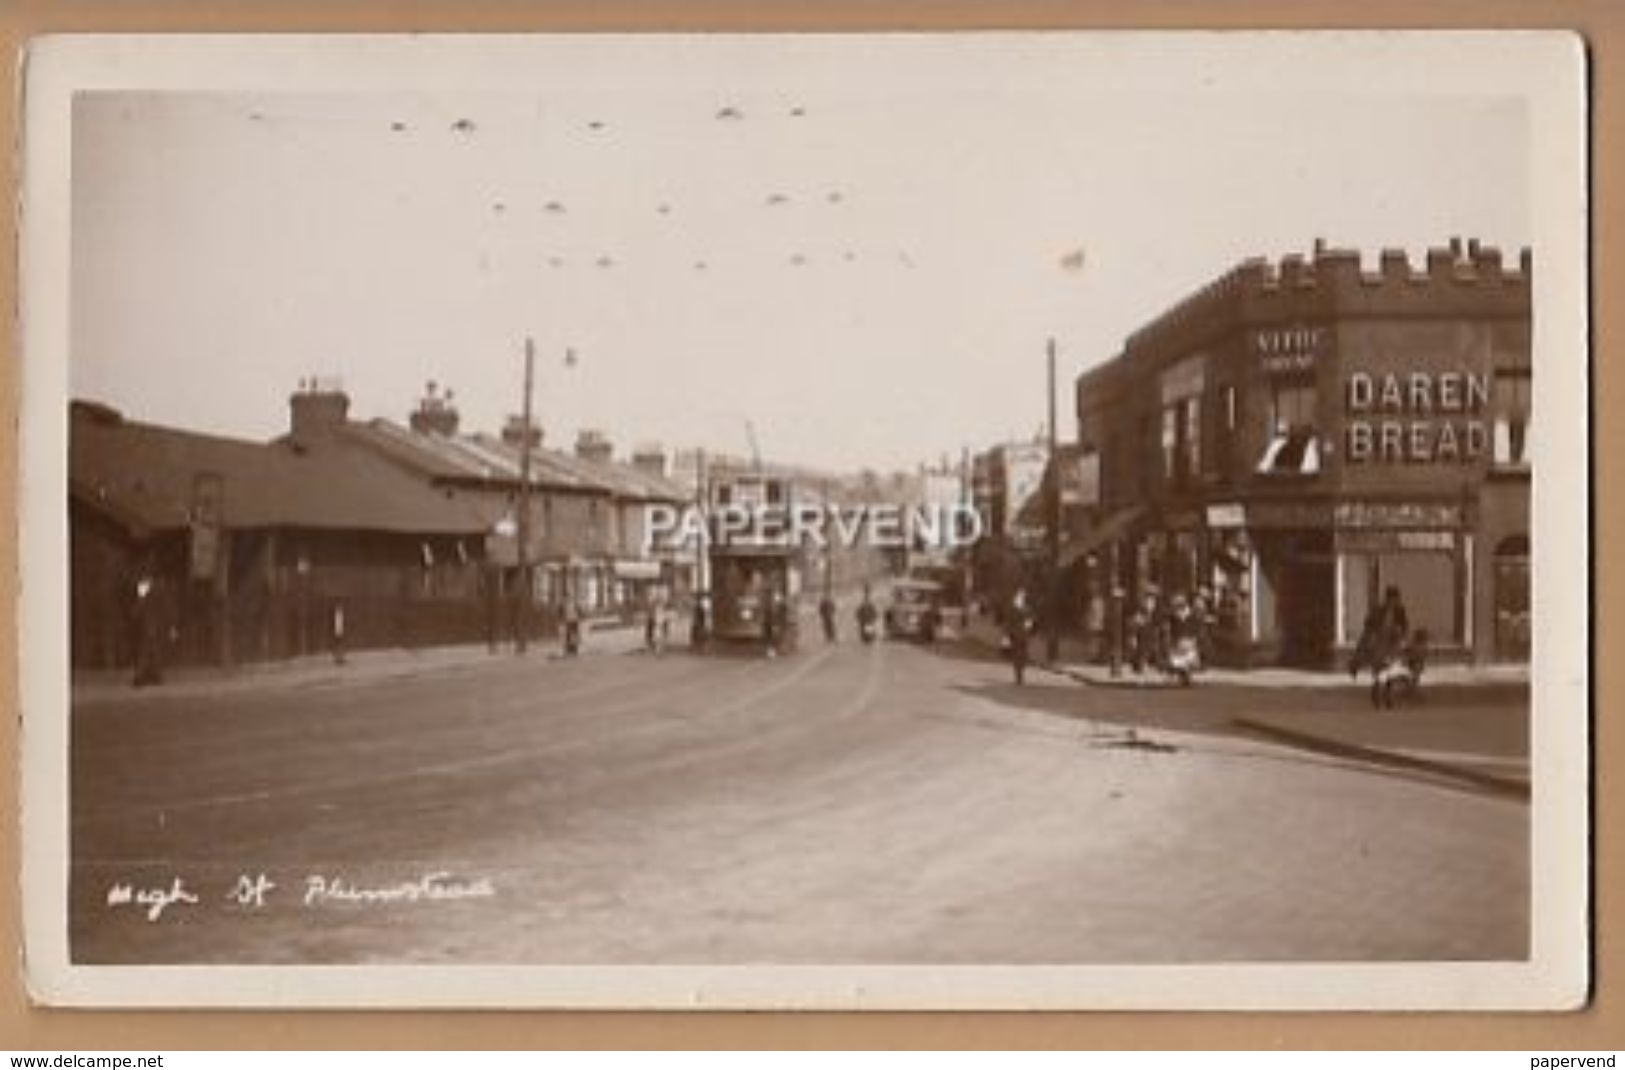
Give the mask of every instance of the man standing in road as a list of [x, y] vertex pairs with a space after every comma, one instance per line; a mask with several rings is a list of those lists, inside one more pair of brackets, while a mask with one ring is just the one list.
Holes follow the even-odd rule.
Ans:
[[1029, 658], [1029, 641], [1035, 620], [1024, 588], [1018, 588], [1013, 596], [1011, 605], [1006, 616], [1006, 638], [1017, 685], [1022, 687]]
[[826, 642], [833, 643], [837, 640], [836, 625], [836, 607], [833, 599], [827, 592], [819, 602], [819, 611]]
[[131, 623], [134, 657], [133, 687], [161, 684], [163, 675], [162, 650], [165, 628], [161, 617], [159, 588], [155, 570], [149, 566], [143, 566], [132, 585]]

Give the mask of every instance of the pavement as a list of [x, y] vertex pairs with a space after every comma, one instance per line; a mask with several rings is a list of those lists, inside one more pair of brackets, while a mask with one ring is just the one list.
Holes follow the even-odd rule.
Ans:
[[[543, 661], [565, 659], [560, 640], [548, 639], [530, 643], [525, 655], [518, 654], [510, 640], [493, 647], [481, 643], [413, 648], [381, 648], [350, 651], [341, 664], [328, 654], [266, 662], [246, 662], [227, 668], [207, 666], [183, 666], [166, 669], [162, 685], [133, 688], [129, 670], [75, 672], [71, 684], [75, 706], [111, 703], [160, 702], [176, 696], [207, 695], [224, 697], [271, 687], [324, 687], [470, 671], [494, 661], [522, 657]], [[602, 626], [586, 631], [579, 657], [596, 657], [644, 652], [644, 634], [641, 626]]]
[[[1250, 711], [1230, 718], [1233, 726], [1286, 745], [1354, 759], [1422, 770], [1479, 784], [1484, 789], [1528, 797], [1530, 776], [1527, 666], [1440, 665], [1429, 668], [1421, 696], [1392, 710], [1371, 708], [1368, 678], [1352, 679], [1344, 672], [1270, 667], [1246, 670], [1204, 669], [1192, 688], [1230, 693], [1240, 709], [1257, 705], [1242, 697], [1257, 692], [1308, 692], [1337, 699], [1295, 704], [1289, 712]], [[1116, 674], [1089, 659], [1081, 639], [1063, 636], [1056, 662], [1043, 660], [1044, 638], [1033, 639], [1034, 668], [1093, 687], [1137, 692], [1186, 690], [1172, 678], [1151, 670], [1137, 675], [1126, 665]], [[976, 619], [963, 632], [964, 639], [988, 651], [1000, 650], [1001, 632], [987, 619]], [[1525, 712], [1510, 717], [1503, 713], [1490, 725], [1476, 696], [1521, 699], [1522, 707], [1498, 705], [1497, 710], [1520, 708]]]
[[[1289, 745], [1236, 726], [1238, 717], [1306, 723], [1372, 714], [1332, 689], [1097, 689], [1045, 672], [1016, 687], [1004, 663], [972, 642], [825, 644], [814, 636], [785, 658], [499, 655], [454, 651], [358, 658], [336, 680], [313, 668], [89, 698], [76, 690], [70, 719], [70, 951], [78, 963], [1087, 963], [1478, 960], [1523, 959], [1529, 950], [1530, 811], [1524, 801], [1458, 778]], [[1528, 711], [1518, 694], [1475, 687], [1441, 696], [1425, 710], [1453, 746], [1459, 720], [1476, 719], [1486, 754], [1518, 755]], [[1412, 733], [1410, 713], [1383, 719]]]

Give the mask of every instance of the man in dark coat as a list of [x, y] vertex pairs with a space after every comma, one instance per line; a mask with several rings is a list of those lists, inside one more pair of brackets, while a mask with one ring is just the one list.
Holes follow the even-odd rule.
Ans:
[[1024, 588], [1017, 588], [1006, 616], [1006, 639], [1017, 686], [1023, 685], [1025, 672], [1029, 659], [1029, 642], [1034, 622], [1034, 617]]
[[130, 592], [130, 617], [134, 667], [133, 686], [138, 687], [161, 684], [163, 677], [163, 647], [166, 636], [161, 590], [156, 571], [149, 565], [140, 569], [133, 581]]

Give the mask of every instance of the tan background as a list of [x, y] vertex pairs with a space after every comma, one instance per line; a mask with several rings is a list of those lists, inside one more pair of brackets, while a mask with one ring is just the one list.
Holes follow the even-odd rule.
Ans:
[[[21, 986], [18, 873], [17, 718], [0, 716], [0, 956], [0, 1049], [371, 1048], [380, 1047], [1176, 1047], [1617, 1049], [1625, 1046], [1621, 943], [1609, 920], [1619, 921], [1625, 840], [1616, 830], [1625, 795], [1612, 771], [1625, 757], [1625, 733], [1608, 713], [1625, 680], [1625, 659], [1596, 661], [1596, 1000], [1586, 1012], [1562, 1015], [1094, 1014], [360, 1013], [88, 1012], [32, 1009]], [[190, 3], [179, 0], [14, 0], [0, 12], [0, 36], [14, 88], [20, 48], [34, 34], [63, 31], [196, 31], [845, 30], [1022, 28], [1485, 27], [1572, 28], [1590, 45], [1593, 296], [1625, 293], [1625, 213], [1619, 202], [1625, 163], [1625, 5], [1611, 0], [1362, 0], [1156, 1], [1136, 5], [1116, 0], [996, 0], [772, 3], [767, 0], [559, 0], [419, 0], [409, 3], [326, 0]], [[1625, 329], [1625, 306], [1602, 299], [1593, 305], [1594, 413], [1616, 412], [1623, 375], [1608, 359]], [[0, 494], [16, 500], [17, 359], [9, 359], [0, 372]], [[1624, 517], [1605, 462], [1595, 477], [1595, 545], [1616, 544]], [[16, 230], [7, 226], [0, 247], [0, 313], [12, 324], [16, 298]], [[10, 710], [16, 708], [16, 617], [14, 611], [0, 615], [0, 670]], [[0, 604], [15, 606], [17, 579], [15, 524], [0, 527]], [[1605, 459], [1625, 453], [1625, 427], [1599, 420], [1596, 455]], [[0, 144], [16, 144], [17, 100], [14, 91], [0, 99]], [[1594, 572], [1602, 595], [1619, 594], [1621, 566], [1603, 557]], [[1615, 615], [1601, 611], [1594, 616], [1598, 648], [1609, 653]], [[7, 153], [7, 204], [14, 202], [19, 162]], [[15, 334], [7, 330], [5, 352], [15, 355]]]

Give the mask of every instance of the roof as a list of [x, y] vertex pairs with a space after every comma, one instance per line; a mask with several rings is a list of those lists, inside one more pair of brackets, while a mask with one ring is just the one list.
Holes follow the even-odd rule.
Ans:
[[[691, 496], [688, 490], [676, 482], [622, 463], [593, 461], [567, 452], [538, 448], [531, 451], [532, 481], [594, 490], [621, 498], [643, 501], [685, 501]], [[509, 478], [516, 479], [520, 450], [515, 446], [487, 434], [477, 434], [469, 438], [461, 438], [456, 441], [502, 462], [513, 474]]]
[[110, 408], [76, 402], [71, 406], [69, 450], [70, 496], [100, 509], [132, 530], [159, 531], [187, 527], [197, 476], [217, 473], [223, 480], [223, 517], [227, 528], [297, 528], [431, 534], [479, 534], [488, 529], [471, 502], [435, 488], [372, 451], [336, 438], [333, 448], [306, 452], [285, 440], [267, 444], [130, 421]]

